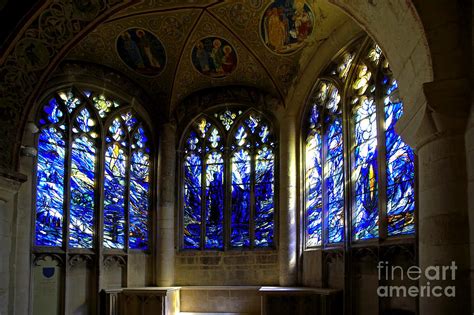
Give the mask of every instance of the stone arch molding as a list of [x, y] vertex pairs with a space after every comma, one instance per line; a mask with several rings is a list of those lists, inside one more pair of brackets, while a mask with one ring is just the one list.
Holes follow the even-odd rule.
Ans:
[[88, 33], [98, 24], [114, 13], [140, 1], [110, 0], [93, 0], [86, 6], [79, 5], [76, 1], [58, 0], [49, 0], [44, 3], [26, 22], [0, 56], [0, 132], [3, 136], [0, 140], [0, 145], [3, 149], [0, 153], [0, 168], [12, 171], [16, 170], [18, 166], [18, 158], [23, 128], [30, 108], [50, 73], [57, 65], [66, 52], [81, 38]]
[[[88, 7], [77, 6], [75, 1], [59, 0], [49, 0], [35, 12], [0, 56], [0, 134], [4, 135], [0, 141], [0, 168], [12, 171], [17, 169], [22, 130], [25, 124], [28, 111], [49, 75], [69, 49], [81, 38], [91, 31], [97, 25], [116, 12], [142, 1], [106, 0], [94, 0]], [[389, 1], [361, 0], [331, 0], [329, 1], [344, 11], [361, 25], [381, 46], [391, 63], [395, 74], [400, 83], [400, 90], [406, 104], [406, 112], [399, 124], [400, 133], [407, 137], [415, 134], [423, 118], [426, 100], [423, 94], [422, 84], [432, 80], [431, 62], [430, 53], [421, 22], [411, 1], [397, 2], [397, 6]]]

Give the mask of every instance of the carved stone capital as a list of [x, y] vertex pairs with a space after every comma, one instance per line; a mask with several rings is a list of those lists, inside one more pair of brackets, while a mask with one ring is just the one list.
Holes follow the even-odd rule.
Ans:
[[419, 110], [415, 117], [409, 121], [403, 117], [399, 122], [404, 122], [403, 130], [398, 130], [404, 139], [414, 148], [418, 150], [426, 144], [442, 137], [446, 137], [464, 134], [467, 126], [471, 105], [469, 80], [465, 78], [460, 79], [442, 80], [428, 82], [423, 85], [423, 91], [425, 95], [426, 102], [422, 109]]
[[27, 179], [26, 175], [20, 174], [21, 173], [11, 172], [0, 168], [0, 203], [6, 203], [10, 201], [20, 188], [22, 183], [24, 183]]

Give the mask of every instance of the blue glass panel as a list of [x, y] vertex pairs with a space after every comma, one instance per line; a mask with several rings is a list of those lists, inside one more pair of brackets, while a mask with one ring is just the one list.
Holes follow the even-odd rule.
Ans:
[[184, 215], [183, 219], [184, 223], [184, 248], [192, 248], [197, 249], [200, 247], [201, 225], [201, 176], [202, 172], [201, 159], [198, 155], [192, 154], [186, 158], [184, 168]]
[[388, 146], [387, 147], [387, 185], [392, 185], [396, 183], [403, 182], [414, 178], [414, 154], [412, 149], [408, 145], [404, 144], [401, 138], [397, 137], [396, 141]]
[[376, 160], [377, 158], [377, 138], [373, 138], [361, 144], [355, 148], [354, 153], [355, 162], [354, 160], [354, 166], [358, 166], [361, 164], [365, 164], [372, 160]]
[[387, 170], [387, 185], [390, 186], [396, 183], [407, 181], [414, 178], [414, 153], [412, 149], [402, 141], [401, 137], [396, 133], [394, 127], [396, 122], [401, 115], [403, 109], [401, 103], [393, 104], [390, 103], [385, 109], [386, 127], [388, 127], [385, 132], [386, 136], [386, 148]]
[[319, 106], [317, 105], [313, 105], [311, 108], [311, 110], [309, 116], [309, 128], [312, 129], [316, 128], [319, 125], [320, 121], [320, 115]]
[[95, 123], [93, 119], [91, 119], [91, 115], [87, 109], [82, 109], [78, 115], [76, 117], [76, 121], [78, 128], [79, 126], [79, 131], [77, 128], [73, 128], [73, 132], [77, 133], [81, 131], [86, 133], [90, 131], [91, 131], [91, 127], [95, 125]]
[[377, 170], [377, 162], [374, 160], [366, 164], [361, 165], [355, 168], [352, 175], [354, 180], [355, 186], [355, 195], [359, 195], [371, 192], [372, 191], [377, 190], [378, 185], [377, 181], [378, 177]]
[[256, 202], [255, 213], [255, 247], [269, 247], [273, 246], [273, 242], [274, 214], [274, 187], [273, 183], [263, 183], [255, 186], [255, 198]]
[[127, 166], [126, 157], [122, 149], [116, 144], [107, 148], [105, 159], [104, 197], [104, 248], [116, 248], [123, 249], [124, 245], [125, 231], [124, 233], [125, 223], [124, 206], [125, 186], [126, 164]]
[[40, 130], [38, 146], [36, 196], [36, 245], [41, 246], [62, 246], [63, 211], [64, 193], [64, 163], [65, 153], [63, 136], [54, 128]]
[[250, 215], [250, 156], [248, 152], [242, 149], [241, 149], [234, 153], [232, 160], [232, 203], [231, 226], [231, 246], [240, 247], [246, 247], [250, 245], [249, 221]]
[[343, 131], [342, 120], [340, 117], [335, 117], [332, 122], [331, 122], [327, 128], [327, 137], [330, 138], [334, 138], [336, 134], [337, 135], [342, 134]]
[[256, 159], [255, 176], [255, 180], [256, 184], [274, 182], [274, 166], [273, 153], [268, 147], [264, 147], [259, 150]]
[[260, 128], [259, 134], [260, 142], [266, 144], [269, 140], [270, 131], [269, 127], [265, 124], [262, 124]]
[[322, 142], [320, 134], [312, 132], [308, 138], [306, 144], [306, 172], [305, 176], [306, 192], [306, 198], [305, 202], [306, 212], [306, 246], [308, 247], [321, 245], [322, 192], [322, 157], [321, 153], [322, 147]]
[[231, 247], [249, 247], [250, 245], [249, 221], [250, 217], [250, 185], [242, 185], [232, 184], [232, 197], [231, 220]]
[[328, 210], [327, 222], [328, 236], [328, 243], [337, 243], [343, 241], [344, 229], [344, 221], [343, 208], [344, 204], [343, 200], [331, 203], [327, 206]]
[[59, 122], [61, 118], [62, 118], [64, 114], [61, 110], [58, 103], [55, 98], [52, 98], [44, 107], [43, 109], [45, 118], [40, 119], [39, 121], [40, 125], [43, 125], [51, 123], [53, 124]]
[[190, 152], [188, 151], [193, 151], [197, 149], [198, 152], [201, 152], [201, 148], [199, 145], [199, 139], [195, 131], [191, 131], [186, 141], [186, 147], [185, 152], [188, 153]]
[[113, 140], [118, 141], [123, 140], [121, 139], [125, 136], [125, 132], [121, 125], [120, 121], [117, 117], [112, 123], [109, 128], [109, 131], [113, 139]]
[[240, 125], [238, 128], [235, 135], [235, 142], [237, 146], [244, 146], [244, 145], [247, 141], [247, 134], [244, 126]]
[[130, 196], [129, 219], [130, 223], [129, 228], [129, 248], [134, 249], [146, 250], [148, 246], [149, 214], [149, 156], [141, 151], [131, 153], [132, 155], [130, 173]]
[[[414, 189], [414, 154], [412, 149], [402, 141], [401, 137], [395, 132], [395, 124], [401, 116], [403, 112], [403, 104], [400, 102], [391, 103], [387, 98], [385, 109], [386, 158], [387, 198], [388, 234], [390, 236], [414, 233], [415, 228], [414, 219], [415, 202], [414, 198], [415, 194]], [[391, 86], [388, 87], [387, 92], [388, 96], [397, 89], [397, 84], [394, 80]]]
[[252, 134], [256, 132], [255, 131], [260, 122], [260, 117], [257, 116], [253, 114], [251, 114], [245, 121], [246, 124], [250, 130]]
[[232, 182], [235, 184], [250, 184], [250, 157], [248, 152], [242, 149], [241, 149], [234, 153], [232, 160]]
[[377, 137], [377, 131], [376, 116], [374, 113], [373, 115], [366, 117], [355, 123], [355, 144], [358, 145], [365, 142], [369, 140]]
[[63, 91], [58, 93], [64, 104], [65, 104], [68, 111], [70, 114], [75, 108], [79, 107], [82, 102], [81, 101], [78, 97], [76, 97], [72, 89], [68, 91]]
[[70, 224], [69, 222], [70, 235], [69, 246], [75, 248], [93, 248], [95, 194], [95, 178], [96, 150], [93, 143], [84, 136], [75, 140], [72, 145], [71, 157], [70, 206]]
[[[326, 177], [325, 182], [326, 182], [327, 200], [328, 203], [331, 203], [343, 200], [344, 196], [344, 191], [343, 186], [344, 186], [342, 169], [340, 169], [338, 173], [331, 175], [333, 176]], [[342, 161], [342, 156], [340, 158]]]
[[343, 167], [343, 157], [344, 156], [340, 155], [330, 160], [326, 160], [324, 171], [324, 175], [325, 177], [329, 177], [334, 174], [340, 174]]
[[137, 119], [133, 116], [131, 112], [127, 112], [127, 113], [121, 115], [122, 118], [129, 131], [130, 131], [133, 129], [137, 122]]
[[378, 237], [378, 195], [377, 191], [373, 191], [365, 194], [360, 195], [355, 197], [354, 209], [352, 214], [353, 232], [352, 230], [354, 240], [360, 240], [374, 238]]
[[343, 137], [342, 133], [340, 133], [327, 140], [329, 142], [327, 143], [328, 149], [326, 159], [331, 159], [342, 155], [343, 151]]
[[214, 127], [210, 133], [208, 140], [212, 148], [217, 148], [221, 139], [221, 137], [217, 129], [215, 128]]
[[414, 218], [415, 205], [414, 180], [400, 183], [387, 188], [387, 205], [388, 227], [388, 234], [389, 236], [414, 233], [415, 229]]
[[206, 233], [205, 248], [223, 248], [223, 227], [224, 205], [224, 173], [223, 158], [221, 153], [213, 152], [208, 156], [206, 163]]
[[365, 96], [361, 96], [360, 99], [359, 106], [355, 107], [355, 113], [354, 120], [355, 122], [359, 122], [361, 120], [370, 116], [375, 115], [376, 111], [376, 104], [375, 104], [373, 99], [372, 98], [368, 98]]
[[330, 90], [329, 99], [327, 100], [326, 107], [332, 113], [336, 113], [341, 111], [340, 107], [338, 106], [340, 101], [340, 95], [338, 89], [332, 84], [328, 84]]
[[141, 127], [139, 127], [135, 133], [134, 136], [134, 144], [132, 147], [132, 148], [136, 148], [136, 146], [139, 148], [143, 149], [146, 146], [148, 139], [146, 135], [145, 130]]

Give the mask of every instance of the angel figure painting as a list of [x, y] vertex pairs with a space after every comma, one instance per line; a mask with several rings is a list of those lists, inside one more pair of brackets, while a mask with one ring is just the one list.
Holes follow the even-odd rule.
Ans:
[[309, 6], [302, 0], [276, 0], [269, 5], [265, 11], [261, 21], [261, 37], [266, 46], [274, 52], [280, 54], [286, 54], [294, 52], [305, 45], [313, 30], [314, 26], [314, 16]]
[[140, 28], [134, 28], [123, 31], [117, 38], [117, 51], [121, 59], [128, 67], [141, 74], [147, 76], [155, 76], [161, 73], [166, 63], [166, 57], [164, 48], [162, 44], [156, 36], [150, 32]]

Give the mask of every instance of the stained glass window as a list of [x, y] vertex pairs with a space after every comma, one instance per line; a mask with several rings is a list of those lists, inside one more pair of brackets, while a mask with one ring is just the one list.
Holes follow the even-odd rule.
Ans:
[[[126, 103], [109, 98], [102, 94], [78, 89], [72, 87], [53, 94], [42, 107], [38, 119], [39, 131], [36, 179], [36, 212], [35, 245], [85, 249], [95, 248], [100, 233], [103, 238], [103, 247], [113, 249], [134, 249], [147, 250], [149, 245], [150, 189], [150, 142], [142, 122]], [[103, 216], [103, 230], [97, 231], [99, 216]], [[102, 189], [98, 184], [103, 183]]]
[[[337, 245], [345, 240], [345, 226], [351, 231], [350, 240], [355, 241], [414, 234], [415, 189], [414, 152], [395, 131], [395, 125], [403, 112], [403, 105], [398, 95], [398, 85], [392, 74], [388, 63], [379, 46], [368, 40], [358, 42], [335, 58], [326, 69], [316, 84], [309, 102], [305, 122], [306, 137], [305, 142], [305, 243], [307, 248], [331, 245]], [[351, 177], [345, 180], [345, 173]]]
[[274, 246], [275, 188], [275, 152], [276, 148], [272, 127], [262, 114], [252, 111], [228, 109], [216, 112], [211, 116], [198, 117], [186, 132], [183, 142], [183, 158], [182, 162], [183, 178], [182, 193], [183, 249], [222, 249], [226, 247], [245, 248], [270, 248]]

